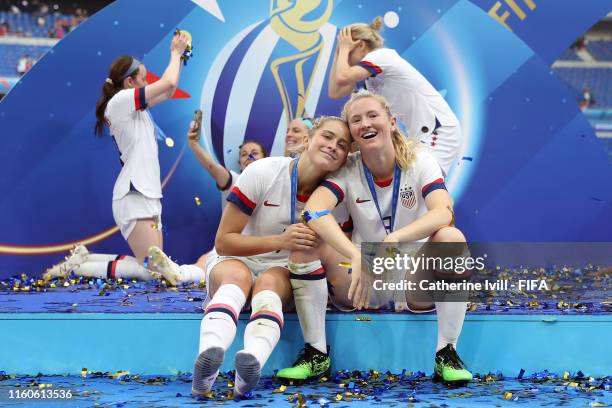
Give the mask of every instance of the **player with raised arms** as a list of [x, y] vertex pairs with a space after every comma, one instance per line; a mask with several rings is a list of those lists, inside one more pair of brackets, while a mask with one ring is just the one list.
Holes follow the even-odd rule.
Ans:
[[178, 85], [181, 70], [182, 60], [186, 59], [191, 45], [190, 35], [186, 32], [177, 30], [170, 43], [170, 60], [161, 78], [152, 84], [147, 83], [147, 70], [144, 64], [132, 56], [121, 56], [112, 63], [102, 88], [102, 94], [97, 102], [95, 132], [99, 136], [103, 136], [107, 127], [120, 154], [121, 170], [113, 188], [112, 208], [115, 221], [135, 257], [98, 254], [92, 254], [82, 245], [77, 245], [67, 260], [47, 270], [44, 278], [65, 277], [71, 270], [81, 276], [151, 280], [153, 275], [142, 265], [148, 250], [153, 245], [161, 248], [163, 244], [161, 217], [162, 208], [160, 200], [162, 196], [157, 143], [154, 124], [148, 109], [171, 98]]
[[[344, 273], [344, 279], [351, 282], [347, 293], [335, 293], [340, 297], [350, 299], [356, 308], [367, 307], [372, 286], [361, 274], [361, 256], [360, 247], [363, 242], [413, 242], [420, 241], [465, 243], [465, 238], [460, 230], [451, 225], [453, 221], [452, 202], [446, 189], [440, 167], [430, 152], [406, 138], [397, 127], [396, 118], [392, 116], [390, 107], [384, 97], [365, 91], [354, 94], [344, 107], [343, 118], [347, 120], [352, 138], [359, 147], [359, 151], [348, 156], [346, 165], [328, 177], [311, 196], [306, 205], [305, 219], [310, 227], [328, 244], [345, 257], [352, 267], [352, 274]], [[435, 306], [438, 319], [438, 338], [435, 360], [435, 375], [447, 382], [466, 382], [473, 376], [464, 366], [456, 351], [456, 345], [464, 320], [467, 302], [436, 302]], [[355, 227], [351, 242], [341, 231], [330, 212], [336, 205], [345, 202]], [[409, 305], [415, 307], [407, 293], [405, 297]], [[410, 198], [399, 200], [400, 195]], [[314, 261], [311, 257], [302, 261]]]
[[357, 23], [343, 28], [339, 33], [335, 57], [330, 72], [328, 93], [331, 98], [339, 98], [349, 95], [361, 81], [365, 81], [366, 90], [382, 95], [386, 98], [400, 122], [398, 126], [405, 127], [406, 136], [425, 144], [435, 156], [445, 176], [456, 161], [460, 152], [462, 137], [459, 121], [445, 100], [424, 76], [394, 50], [383, 46], [384, 41], [379, 32], [382, 25], [382, 17], [376, 17], [371, 24]]
[[[300, 299], [299, 289], [291, 288], [290, 272], [287, 266], [289, 251], [309, 250], [317, 246], [317, 235], [300, 222], [300, 214], [308, 197], [329, 172], [337, 170], [344, 164], [350, 147], [350, 136], [345, 122], [341, 118], [325, 117], [316, 121], [310, 131], [306, 150], [296, 159], [284, 157], [272, 157], [259, 160], [249, 165], [240, 176], [228, 197], [229, 202], [223, 213], [215, 241], [215, 247], [219, 255], [208, 260], [206, 272], [210, 299], [205, 302], [205, 314], [201, 325], [199, 353], [195, 363], [192, 390], [193, 395], [203, 395], [210, 391], [217, 376], [226, 351], [235, 339], [237, 317], [250, 295], [251, 317], [244, 334], [244, 348], [235, 355], [236, 376], [234, 389], [235, 395], [244, 395], [257, 385], [262, 369], [278, 341], [284, 324], [283, 311], [294, 296], [298, 310], [307, 306], [309, 299]], [[318, 268], [296, 271], [305, 282], [324, 282], [325, 272], [319, 261]], [[326, 284], [324, 288], [326, 301]]]

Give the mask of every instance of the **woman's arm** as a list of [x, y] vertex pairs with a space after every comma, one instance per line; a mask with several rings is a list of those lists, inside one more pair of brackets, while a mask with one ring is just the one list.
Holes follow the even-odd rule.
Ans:
[[411, 223], [391, 233], [385, 238], [385, 242], [412, 242], [432, 235], [443, 227], [451, 225], [453, 219], [452, 204], [449, 194], [445, 189], [440, 189], [430, 192], [425, 199], [425, 203], [429, 211]]
[[349, 54], [360, 42], [353, 41], [350, 32], [350, 27], [344, 27], [341, 31], [338, 37], [338, 41], [337, 52], [335, 56], [330, 74], [328, 93], [331, 98], [337, 99], [347, 95], [353, 90], [358, 82], [367, 78], [371, 75], [369, 71], [362, 67], [357, 65], [353, 66], [349, 66]]
[[214, 161], [209, 152], [203, 149], [199, 142], [201, 129], [199, 126], [196, 130], [190, 128], [188, 132], [188, 144], [197, 159], [205, 170], [213, 177], [216, 182], [217, 186], [222, 188], [227, 185], [230, 180], [231, 175], [227, 169], [218, 163]]
[[170, 48], [170, 60], [168, 65], [161, 78], [157, 81], [145, 87], [145, 97], [149, 107], [151, 107], [170, 98], [174, 93], [178, 85], [182, 65], [181, 57], [187, 46], [187, 38], [183, 32], [173, 37]]
[[336, 69], [339, 52], [339, 47], [336, 47], [332, 64], [330, 71], [328, 85], [328, 96], [333, 99], [338, 99], [343, 97], [349, 95], [354, 88], [354, 84], [349, 84], [342, 86], [339, 83], [336, 78]]
[[[351, 267], [351, 282], [348, 293], [348, 298], [352, 300], [354, 306], [360, 309], [368, 307], [369, 303], [369, 279], [362, 279], [361, 266], [361, 252], [347, 237], [336, 222], [332, 215], [325, 215], [325, 216], [312, 220], [308, 224], [322, 239], [338, 252], [342, 255], [350, 259]], [[337, 201], [336, 197], [327, 187], [318, 187], [308, 200], [306, 207], [307, 211], [316, 212], [333, 209]]]
[[248, 224], [249, 216], [242, 211], [230, 201], [224, 210], [215, 240], [215, 247], [219, 255], [242, 256], [248, 256], [255, 255], [282, 250], [311, 250], [316, 244], [316, 235], [307, 227], [301, 224], [295, 224], [291, 225], [282, 233], [277, 235], [263, 236], [254, 236], [242, 234], [244, 227]]

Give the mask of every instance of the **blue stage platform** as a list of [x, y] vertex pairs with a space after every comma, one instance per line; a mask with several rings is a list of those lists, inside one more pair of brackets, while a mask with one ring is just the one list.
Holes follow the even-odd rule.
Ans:
[[[165, 375], [192, 371], [198, 345], [201, 314], [157, 314], [149, 313], [127, 314], [71, 313], [0, 314], [0, 370], [16, 374], [79, 374], [84, 366], [89, 370], [105, 372], [125, 370], [135, 373]], [[518, 373], [521, 368], [529, 372], [548, 370], [554, 372], [581, 370], [588, 376], [603, 376], [609, 374], [612, 364], [608, 341], [612, 336], [612, 315], [485, 315], [467, 315], [458, 349], [465, 362], [474, 373], [481, 373], [501, 371], [508, 374]], [[432, 372], [437, 325], [435, 315], [393, 314], [337, 314], [327, 316], [327, 338], [332, 346], [333, 370], [376, 370], [399, 372], [403, 370]], [[281, 341], [265, 368], [264, 374], [272, 374], [273, 370], [290, 364], [303, 344], [296, 314], [287, 314]], [[226, 356], [223, 370], [232, 370], [234, 353], [242, 346], [242, 336], [248, 315], [241, 315], [236, 341]]]

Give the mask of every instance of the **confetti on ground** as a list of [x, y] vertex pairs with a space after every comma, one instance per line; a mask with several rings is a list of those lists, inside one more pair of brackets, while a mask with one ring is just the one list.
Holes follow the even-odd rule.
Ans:
[[[71, 391], [72, 398], [61, 400], [61, 407], [93, 406], [104, 407], [130, 406], [163, 407], [184, 407], [198, 405], [236, 405], [244, 407], [295, 406], [334, 406], [338, 408], [348, 406], [446, 407], [455, 406], [514, 406], [518, 403], [527, 406], [601, 407], [610, 406], [612, 399], [610, 391], [611, 377], [596, 378], [588, 377], [579, 372], [571, 376], [570, 380], [578, 385], [571, 385], [561, 376], [546, 371], [529, 375], [520, 380], [500, 373], [476, 375], [474, 380], [466, 386], [450, 386], [432, 382], [430, 377], [421, 372], [412, 373], [405, 370], [399, 374], [372, 371], [334, 372], [329, 380], [298, 386], [283, 386], [270, 377], [264, 377], [248, 398], [237, 402], [232, 394], [233, 372], [220, 373], [212, 391], [207, 398], [195, 398], [190, 395], [191, 383], [191, 373], [169, 376], [140, 375], [127, 372], [105, 373], [87, 371], [87, 378], [76, 376], [12, 376], [0, 371], [0, 398], [7, 396], [10, 390], [29, 390], [38, 389]], [[7, 399], [2, 399], [3, 406], [23, 406], [24, 402]], [[45, 406], [43, 402], [37, 401], [37, 406]]]
[[[23, 274], [0, 281], [0, 310], [9, 313], [66, 312], [73, 313], [77, 312], [110, 313], [143, 312], [168, 313], [201, 312], [201, 302], [206, 296], [205, 284], [196, 283], [184, 283], [175, 288], [169, 287], [160, 280], [145, 282], [77, 277], [71, 274], [67, 279], [59, 278], [47, 281]], [[485, 298], [481, 294], [477, 300], [468, 304], [468, 314], [537, 314], [541, 315], [594, 314], [607, 314], [612, 312], [612, 304], [608, 295], [612, 290], [612, 269], [595, 267], [575, 268], [565, 266], [558, 268], [533, 268], [497, 269], [495, 275], [512, 282], [522, 278], [537, 279], [545, 277], [550, 286], [550, 291], [532, 292], [517, 290], [493, 292]], [[389, 310], [378, 310], [374, 313], [399, 313]], [[153, 302], [150, 298], [160, 299]]]

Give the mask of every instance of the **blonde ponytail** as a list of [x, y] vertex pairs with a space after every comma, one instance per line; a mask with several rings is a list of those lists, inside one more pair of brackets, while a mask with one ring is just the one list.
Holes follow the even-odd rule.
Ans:
[[370, 50], [372, 50], [383, 47], [384, 40], [379, 32], [382, 27], [383, 19], [378, 15], [370, 24], [358, 23], [350, 26], [352, 39], [355, 41], [363, 41]]

